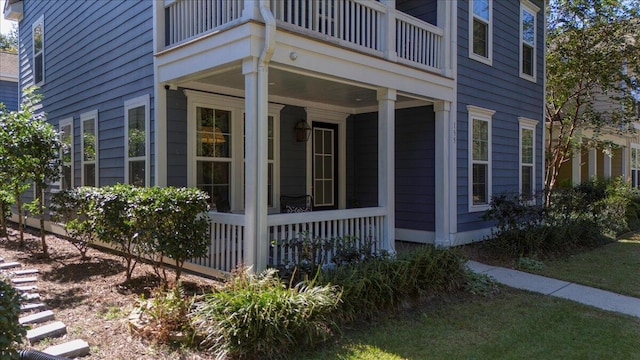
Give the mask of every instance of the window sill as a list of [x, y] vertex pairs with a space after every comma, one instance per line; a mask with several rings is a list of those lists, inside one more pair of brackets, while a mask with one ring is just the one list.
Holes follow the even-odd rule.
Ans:
[[471, 213], [478, 212], [482, 212], [490, 209], [491, 208], [490, 204], [485, 204], [481, 205], [475, 205], [469, 206], [468, 212]]
[[532, 76], [529, 75], [524, 73], [520, 73], [520, 78], [524, 79], [525, 80], [535, 83], [537, 83], [536, 77]]
[[470, 52], [469, 57], [469, 58], [474, 60], [485, 64], [489, 66], [492, 66], [492, 59], [489, 57], [484, 57], [480, 55]]

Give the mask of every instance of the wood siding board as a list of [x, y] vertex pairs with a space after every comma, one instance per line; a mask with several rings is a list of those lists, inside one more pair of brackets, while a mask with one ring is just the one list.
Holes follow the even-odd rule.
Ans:
[[8, 111], [18, 110], [19, 103], [18, 98], [18, 82], [0, 80], [0, 103], [3, 103]]
[[301, 195], [308, 194], [306, 175], [306, 142], [296, 142], [293, 136], [293, 130], [297, 122], [302, 119], [306, 119], [306, 112], [304, 108], [300, 107], [287, 105], [281, 110], [280, 117], [280, 194], [285, 195]]

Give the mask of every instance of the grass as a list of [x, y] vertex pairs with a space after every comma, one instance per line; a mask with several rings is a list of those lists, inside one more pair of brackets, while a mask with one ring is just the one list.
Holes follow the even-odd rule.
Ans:
[[511, 289], [502, 288], [501, 292], [492, 298], [474, 298], [413, 311], [407, 314], [346, 332], [340, 340], [312, 353], [301, 354], [300, 358], [311, 359], [380, 359], [384, 360], [409, 359], [522, 359], [526, 358], [543, 359], [569, 359], [640, 358], [640, 319], [602, 311], [569, 301]]
[[584, 285], [603, 289], [622, 294], [640, 298], [640, 234], [635, 233], [627, 235], [617, 241], [586, 252], [562, 259], [545, 261], [542, 270], [532, 271], [538, 274], [577, 283]]

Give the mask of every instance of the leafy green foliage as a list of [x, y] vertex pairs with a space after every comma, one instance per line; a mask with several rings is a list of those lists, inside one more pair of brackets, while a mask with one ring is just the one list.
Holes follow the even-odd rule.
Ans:
[[94, 218], [90, 215], [95, 213], [95, 201], [91, 198], [95, 192], [94, 188], [85, 187], [61, 191], [52, 195], [50, 207], [49, 207], [52, 212], [52, 220], [62, 222], [68, 237], [67, 240], [80, 252], [82, 259], [86, 259], [86, 253], [95, 236], [94, 231], [95, 231]]
[[7, 34], [0, 34], [0, 51], [16, 54], [18, 53], [18, 28], [16, 24], [13, 24], [11, 31]]
[[0, 225], [2, 233], [0, 234], [6, 235], [7, 231], [7, 227], [6, 223], [7, 219], [11, 216], [11, 205], [14, 202], [12, 194], [6, 190], [4, 190], [2, 185], [0, 185]]
[[205, 337], [201, 344], [214, 352], [218, 358], [286, 358], [288, 352], [296, 348], [311, 345], [327, 338], [330, 334], [331, 324], [331, 313], [336, 307], [340, 297], [336, 287], [328, 285], [300, 284], [291, 288], [286, 288], [275, 275], [276, 269], [269, 269], [258, 275], [249, 273], [246, 269], [242, 269], [221, 289], [204, 296], [203, 300], [197, 303], [193, 314], [195, 327], [198, 334]]
[[18, 354], [16, 350], [17, 345], [21, 343], [22, 337], [26, 335], [26, 330], [24, 326], [20, 325], [18, 320], [20, 315], [20, 294], [11, 286], [9, 282], [0, 277], [0, 358], [5, 359], [18, 359]]
[[487, 297], [495, 294], [499, 291], [498, 284], [492, 277], [486, 274], [476, 273], [470, 270], [467, 270], [466, 273], [465, 290], [470, 293], [479, 296]]
[[140, 319], [142, 323], [141, 335], [150, 338], [159, 343], [167, 343], [174, 340], [187, 339], [193, 339], [194, 330], [190, 321], [189, 315], [193, 301], [191, 297], [186, 296], [181, 284], [178, 283], [173, 286], [162, 286], [154, 291], [149, 299], [142, 298], [138, 300], [136, 306], [140, 313]]

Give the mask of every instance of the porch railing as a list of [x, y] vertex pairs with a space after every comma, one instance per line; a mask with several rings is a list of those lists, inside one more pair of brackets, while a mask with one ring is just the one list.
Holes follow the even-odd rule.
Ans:
[[[435, 26], [404, 13], [397, 11], [390, 12], [386, 5], [380, 1], [366, 0], [270, 0], [271, 10], [280, 27], [301, 33], [392, 60], [433, 70], [441, 70], [443, 66], [443, 30]], [[172, 46], [225, 27], [243, 20], [243, 12], [247, 6], [255, 6], [256, 2], [250, 2], [246, 0], [165, 0], [165, 46]], [[257, 16], [258, 12], [249, 10], [246, 16]]]
[[212, 214], [209, 215], [210, 219], [210, 232], [211, 240], [206, 257], [192, 260], [191, 263], [220, 272], [227, 273], [231, 271], [243, 262], [245, 241], [244, 222], [244, 215], [221, 213], [215, 213], [215, 220]]

